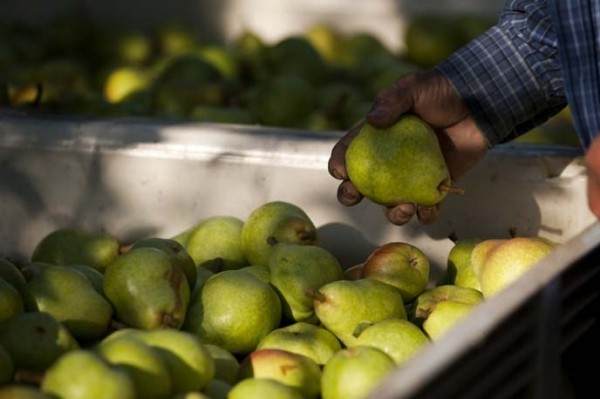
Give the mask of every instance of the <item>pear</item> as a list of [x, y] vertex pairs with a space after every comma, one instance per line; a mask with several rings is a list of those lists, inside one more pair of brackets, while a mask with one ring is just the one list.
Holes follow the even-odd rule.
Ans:
[[196, 298], [201, 290], [205, 283], [208, 278], [215, 274], [215, 273], [206, 268], [200, 267], [196, 269], [196, 281], [193, 289], [190, 295], [190, 302]]
[[15, 366], [13, 361], [9, 353], [1, 343], [0, 345], [0, 386], [1, 386], [10, 382], [13, 380], [15, 370]]
[[75, 399], [117, 398], [124, 399], [136, 399], [134, 383], [126, 372], [111, 365], [94, 352], [89, 350], [79, 349], [70, 352], [60, 357], [46, 372], [41, 385], [41, 391], [53, 397]]
[[86, 277], [93, 287], [99, 294], [104, 295], [103, 287], [104, 279], [104, 275], [97, 270], [90, 266], [79, 264], [66, 265], [66, 266], [82, 273]]
[[467, 316], [477, 304], [471, 303], [459, 302], [451, 300], [447, 300], [439, 303], [435, 306], [423, 323], [423, 328], [432, 341], [437, 341], [448, 331]]
[[506, 241], [508, 239], [491, 239], [486, 239], [476, 244], [473, 248], [471, 252], [471, 266], [473, 273], [479, 281], [480, 275], [487, 256], [492, 249]]
[[278, 242], [290, 242], [308, 245], [318, 245], [317, 229], [311, 219], [303, 209], [295, 204], [283, 201], [271, 201], [263, 204], [253, 210], [247, 218], [242, 229], [241, 235], [242, 247], [249, 264], [260, 265], [268, 265], [268, 258], [273, 245]]
[[479, 281], [472, 267], [471, 256], [476, 245], [480, 243], [482, 239], [476, 238], [460, 239], [456, 241], [448, 254], [446, 275], [447, 275], [447, 282], [461, 287], [465, 287], [480, 290], [481, 288]]
[[134, 248], [115, 259], [107, 268], [104, 274], [104, 293], [114, 307], [117, 318], [128, 326], [144, 329], [151, 329], [167, 327], [180, 328], [183, 324], [190, 299], [190, 292], [188, 283], [183, 271], [173, 263], [166, 253], [156, 248], [148, 247]]
[[280, 298], [272, 286], [249, 273], [239, 270], [231, 270], [218, 273], [208, 279], [200, 293], [191, 304], [183, 330], [192, 332], [205, 342], [220, 346], [236, 355], [247, 354], [254, 350], [262, 338], [279, 326], [282, 316], [282, 307]]
[[28, 310], [35, 310], [49, 313], [65, 326], [76, 339], [91, 341], [102, 337], [108, 329], [113, 315], [113, 308], [106, 298], [96, 291], [89, 280], [81, 273], [69, 267], [33, 262], [21, 269], [27, 280], [27, 289], [34, 302], [34, 307], [28, 306]]
[[35, 386], [23, 384], [19, 384], [15, 383], [15, 384], [0, 386], [0, 399], [53, 399], [47, 395], [42, 392]]
[[267, 67], [274, 75], [289, 74], [294, 74], [312, 84], [317, 84], [322, 82], [326, 76], [327, 72], [327, 66], [320, 54], [317, 50], [307, 38], [302, 36], [288, 36], [266, 48], [265, 57]]
[[355, 346], [372, 346], [381, 350], [390, 356], [397, 365], [401, 365], [412, 358], [424, 348], [430, 344], [430, 339], [420, 327], [405, 319], [391, 318], [374, 323], [365, 325], [365, 327], [359, 334], [355, 342]]
[[8, 320], [9, 320], [15, 316], [24, 312], [24, 305], [21, 296], [15, 287], [0, 277], [0, 324]]
[[313, 245], [306, 245], [288, 242], [281, 242], [274, 246], [269, 257], [270, 283], [274, 286], [282, 301], [284, 317], [292, 321], [315, 321], [314, 307], [312, 297], [306, 294], [313, 292], [329, 282], [343, 279], [343, 271], [336, 257], [327, 250], [321, 247]]
[[268, 283], [270, 283], [271, 279], [270, 272], [268, 265], [264, 266], [265, 265], [250, 265], [242, 268], [240, 270], [247, 272], [264, 281]]
[[129, 333], [153, 348], [159, 352], [165, 362], [170, 374], [173, 393], [178, 394], [193, 391], [201, 391], [206, 388], [215, 375], [215, 363], [210, 353], [199, 339], [191, 333], [171, 328], [166, 329], [134, 331]]
[[103, 95], [106, 101], [110, 103], [118, 103], [124, 101], [133, 94], [139, 91], [143, 91], [148, 90], [152, 81], [148, 71], [138, 66], [125, 65], [116, 67], [109, 73], [104, 83], [103, 90]]
[[418, 296], [416, 300], [410, 305], [409, 316], [410, 320], [419, 326], [422, 326], [423, 322], [427, 319], [439, 303], [449, 300], [470, 305], [474, 305], [483, 302], [484, 297], [481, 291], [471, 288], [458, 286], [449, 284], [433, 287], [428, 289]]
[[363, 278], [364, 264], [365, 263], [361, 263], [354, 265], [344, 270], [344, 278], [347, 280], [356, 280], [361, 279]]
[[187, 231], [187, 238], [184, 245], [197, 267], [204, 267], [214, 272], [237, 269], [247, 265], [241, 242], [241, 233], [244, 222], [240, 219], [236, 217], [227, 215], [217, 215], [205, 219]]
[[116, 366], [127, 373], [133, 382], [137, 398], [144, 399], [160, 399], [168, 396], [171, 392], [171, 377], [165, 361], [164, 361], [159, 352], [135, 337], [122, 337], [119, 339], [115, 339], [104, 342], [100, 342], [95, 348], [95, 352], [111, 364]]
[[359, 133], [352, 141], [347, 150], [345, 158], [348, 176], [354, 185], [366, 198], [383, 205], [394, 205], [400, 203], [412, 203], [429, 206], [439, 203], [452, 190], [450, 176], [437, 137], [433, 129], [417, 116], [406, 114], [390, 127], [383, 129], [379, 129], [367, 123], [363, 124]]
[[0, 259], [0, 278], [11, 284], [19, 293], [23, 300], [27, 296], [26, 281], [19, 268], [12, 262], [7, 259]]
[[43, 237], [41, 241], [37, 244], [32, 253], [31, 260], [35, 262], [42, 262], [59, 265], [78, 264], [84, 264], [95, 268], [103, 273], [107, 265], [114, 260], [119, 253], [120, 245], [116, 238], [109, 234], [105, 233], [88, 231], [78, 228], [62, 228], [53, 231]]
[[557, 245], [549, 241], [539, 237], [516, 237], [508, 240], [497, 246], [489, 252], [481, 271], [479, 278], [483, 295], [488, 298], [501, 291], [534, 266], [534, 265], [553, 251]]
[[374, 279], [390, 284], [400, 290], [403, 299], [405, 303], [409, 303], [427, 288], [430, 274], [430, 266], [429, 261], [426, 256], [420, 249], [413, 245], [403, 242], [390, 242], [375, 249], [368, 257], [364, 263], [362, 274], [363, 278]]
[[216, 399], [211, 397], [210, 397], [204, 393], [192, 391], [193, 392], [187, 392], [179, 394], [169, 397], [169, 399]]
[[0, 343], [9, 353], [16, 368], [40, 371], [44, 371], [48, 367], [57, 359], [69, 351], [79, 348], [79, 344], [66, 327], [48, 313], [31, 311], [20, 314], [0, 325]]
[[215, 373], [214, 378], [222, 380], [231, 384], [235, 383], [237, 378], [237, 374], [239, 367], [239, 361], [231, 352], [217, 345], [207, 343], [204, 345], [214, 361], [215, 367]]
[[196, 276], [197, 272], [193, 259], [183, 245], [173, 239], [157, 237], [147, 237], [134, 242], [130, 249], [132, 249], [145, 247], [156, 248], [167, 254], [174, 265], [182, 270], [191, 289], [192, 289], [196, 281]]
[[204, 394], [208, 395], [212, 399], [228, 399], [228, 395], [230, 390], [231, 390], [233, 385], [230, 383], [216, 378], [212, 380], [204, 391]]
[[318, 364], [310, 358], [302, 355], [284, 350], [276, 349], [260, 349], [254, 351], [244, 358], [240, 364], [238, 372], [238, 380], [242, 380], [248, 378], [263, 378], [276, 380], [299, 390], [305, 399], [315, 399], [319, 396], [321, 389], [321, 370]]
[[271, 399], [305, 399], [301, 392], [297, 389], [289, 386], [276, 380], [260, 378], [247, 378], [234, 385], [228, 395], [228, 399], [268, 398]]
[[322, 370], [322, 386], [321, 399], [365, 399], [396, 366], [394, 361], [391, 357], [381, 350], [371, 346], [356, 346], [349, 348], [344, 348], [331, 357]]
[[377, 280], [365, 279], [358, 280], [339, 280], [323, 285], [314, 295], [314, 301], [315, 313], [321, 323], [339, 339], [346, 346], [352, 346], [356, 341], [355, 332], [361, 323], [370, 322], [375, 322], [389, 318], [397, 318], [406, 319], [406, 312], [400, 291], [390, 285]]
[[275, 329], [262, 339], [256, 349], [278, 349], [300, 354], [310, 358], [320, 365], [324, 365], [331, 356], [342, 348], [341, 344], [337, 337], [328, 330], [320, 326], [304, 322], [298, 322]]

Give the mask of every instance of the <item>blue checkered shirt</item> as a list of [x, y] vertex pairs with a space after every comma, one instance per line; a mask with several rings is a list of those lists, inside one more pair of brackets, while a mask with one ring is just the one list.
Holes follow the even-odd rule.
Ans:
[[539, 125], [568, 105], [583, 148], [587, 148], [593, 138], [600, 130], [600, 1], [587, 0], [509, 0], [505, 5], [495, 26], [435, 67], [448, 78], [465, 101], [473, 116], [489, 141], [490, 146], [509, 141]]

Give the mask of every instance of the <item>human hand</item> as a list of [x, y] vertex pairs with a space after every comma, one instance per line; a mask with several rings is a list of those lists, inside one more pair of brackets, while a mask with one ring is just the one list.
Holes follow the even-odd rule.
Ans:
[[588, 205], [593, 214], [600, 220], [600, 136], [597, 136], [593, 141], [587, 151], [585, 157], [585, 163], [587, 170], [587, 191]]
[[[410, 112], [418, 116], [433, 127], [437, 135], [452, 180], [455, 181], [476, 165], [483, 158], [488, 148], [488, 143], [470, 115], [469, 110], [446, 78], [435, 70], [406, 75], [389, 88], [383, 91], [378, 95], [365, 119], [367, 123], [379, 128], [384, 128], [393, 124], [401, 115]], [[362, 200], [363, 196], [354, 186], [348, 177], [345, 165], [345, 153], [351, 141], [359, 133], [362, 123], [350, 129], [333, 147], [328, 167], [331, 175], [335, 178], [342, 181], [339, 186], [337, 196], [339, 202], [346, 206], [354, 206]], [[421, 223], [427, 224], [436, 220], [439, 213], [440, 203], [430, 206], [408, 203], [383, 206], [387, 218], [392, 224], [403, 225], [410, 221], [415, 214]]]

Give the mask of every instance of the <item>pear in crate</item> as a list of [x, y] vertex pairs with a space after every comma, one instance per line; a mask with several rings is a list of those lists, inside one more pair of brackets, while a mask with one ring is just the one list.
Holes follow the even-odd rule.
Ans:
[[83, 274], [90, 282], [92, 286], [99, 294], [104, 295], [103, 285], [104, 281], [104, 275], [96, 269], [95, 269], [90, 266], [78, 264], [74, 264], [70, 265], [67, 265], [67, 267], [71, 268]]
[[254, 350], [262, 338], [279, 326], [282, 316], [282, 307], [280, 298], [272, 286], [251, 274], [241, 270], [228, 270], [216, 274], [207, 280], [199, 294], [190, 305], [187, 317], [183, 329], [194, 333], [204, 342], [220, 346], [236, 355], [249, 353]]
[[106, 266], [114, 260], [119, 253], [120, 245], [116, 238], [109, 234], [100, 232], [95, 232], [77, 228], [62, 228], [53, 231], [43, 237], [33, 250], [31, 258], [32, 261], [61, 265], [76, 264], [84, 264], [95, 268], [102, 272], [105, 270]]
[[405, 303], [409, 303], [421, 293], [425, 290], [429, 281], [430, 269], [429, 261], [423, 252], [418, 248], [413, 245], [403, 242], [390, 242], [377, 248], [372, 252], [364, 263], [362, 274], [363, 278], [373, 279], [381, 281], [396, 287], [401, 293]]
[[473, 248], [471, 252], [471, 267], [475, 276], [476, 276], [479, 282], [479, 280], [483, 266], [490, 251], [507, 240], [508, 239], [493, 238], [489, 239], [486, 239], [476, 244]]
[[345, 348], [337, 352], [325, 365], [322, 372], [322, 386], [321, 399], [365, 399], [396, 366], [394, 360], [384, 352], [372, 346], [356, 346], [349, 348]]
[[203, 392], [205, 394], [212, 399], [228, 399], [228, 394], [232, 388], [233, 384], [216, 378], [211, 381], [207, 387]]
[[274, 201], [265, 203], [252, 211], [246, 220], [241, 233], [242, 247], [249, 264], [260, 265], [268, 265], [268, 258], [273, 245], [278, 242], [289, 242], [307, 245], [313, 245], [318, 244], [317, 230], [313, 222], [303, 209], [292, 203], [281, 201]]
[[297, 389], [284, 384], [276, 380], [260, 378], [247, 378], [234, 385], [229, 393], [228, 399], [268, 398], [271, 399], [305, 399], [301, 392]]
[[296, 322], [296, 323], [278, 328], [274, 330], [264, 337], [258, 345], [256, 349], [278, 349], [300, 354], [310, 358], [320, 365], [324, 365], [332, 355], [342, 348], [341, 343], [335, 335], [328, 330], [320, 326], [304, 322]]
[[356, 343], [358, 329], [361, 323], [380, 321], [389, 318], [399, 318], [406, 319], [406, 311], [400, 291], [391, 285], [377, 280], [366, 279], [358, 280], [339, 280], [326, 284], [314, 293], [314, 301], [315, 313], [322, 325], [335, 334], [345, 346], [352, 346]]
[[79, 344], [66, 327], [48, 313], [31, 311], [20, 314], [0, 325], [0, 343], [8, 352], [16, 368], [40, 371], [46, 370], [53, 362], [66, 353], [79, 348]]
[[19, 293], [24, 301], [28, 301], [24, 298], [27, 296], [26, 281], [19, 268], [12, 262], [7, 259], [0, 259], [0, 277], [13, 286]]
[[215, 376], [215, 365], [210, 353], [199, 339], [191, 333], [171, 328], [153, 330], [140, 330], [132, 329], [126, 334], [140, 340], [160, 353], [168, 368], [171, 379], [173, 393], [178, 394], [193, 391], [203, 391]]
[[174, 264], [166, 253], [156, 248], [144, 247], [133, 249], [115, 259], [107, 268], [104, 274], [104, 293], [114, 307], [116, 316], [119, 320], [128, 326], [143, 329], [151, 329], [168, 327], [180, 328], [183, 324], [190, 299], [190, 290], [184, 272]]
[[21, 296], [15, 287], [0, 277], [0, 323], [7, 321], [15, 316], [24, 312], [24, 304]]
[[423, 329], [431, 339], [433, 341], [437, 341], [448, 331], [467, 316], [477, 304], [461, 302], [457, 302], [452, 300], [447, 300], [439, 303], [435, 306], [423, 323]]
[[75, 399], [112, 398], [129, 399], [136, 398], [134, 383], [127, 373], [123, 370], [111, 365], [96, 353], [90, 350], [79, 349], [68, 353], [60, 357], [46, 372], [41, 385], [41, 391], [53, 397]]
[[0, 386], [10, 383], [13, 379], [15, 370], [15, 366], [14, 362], [11, 357], [10, 353], [6, 350], [2, 344], [0, 344]]
[[244, 358], [240, 364], [238, 372], [238, 379], [241, 380], [248, 378], [263, 378], [276, 380], [297, 389], [302, 393], [304, 398], [310, 399], [314, 399], [319, 396], [321, 389], [321, 370], [319, 365], [313, 360], [306, 356], [284, 350], [276, 349], [260, 349], [254, 351]]
[[7, 385], [0, 386], [0, 399], [52, 399], [51, 397], [45, 394], [39, 390], [37, 386], [30, 385], [22, 383], [15, 383]]
[[269, 269], [268, 265], [250, 265], [242, 268], [240, 270], [244, 271], [251, 274], [260, 279], [268, 283], [270, 283], [271, 279], [270, 269]]
[[241, 244], [241, 233], [244, 222], [240, 219], [236, 217], [225, 215], [220, 215], [207, 218], [185, 232], [185, 240], [182, 241], [197, 267], [204, 267], [214, 272], [237, 269], [247, 265], [247, 262]]
[[174, 265], [181, 269], [185, 275], [191, 290], [196, 282], [197, 273], [194, 261], [183, 245], [173, 239], [157, 237], [148, 237], [139, 240], [134, 243], [131, 248], [132, 249], [145, 247], [156, 248], [168, 255], [173, 265]]
[[269, 256], [270, 283], [274, 286], [282, 301], [283, 313], [287, 320], [316, 322], [312, 297], [306, 294], [313, 292], [329, 282], [343, 279], [343, 271], [336, 257], [327, 250], [321, 247], [313, 245], [306, 245], [288, 242], [283, 242], [275, 244]]
[[401, 203], [411, 203], [423, 205], [434, 205], [443, 200], [449, 191], [456, 191], [451, 186], [450, 176], [435, 131], [416, 115], [404, 115], [395, 123], [389, 127], [382, 129], [364, 123], [360, 131], [350, 144], [345, 155], [346, 167], [349, 178], [353, 184], [366, 198], [383, 205], [393, 205]]
[[167, 397], [171, 394], [171, 377], [167, 366], [160, 353], [155, 349], [134, 337], [122, 337], [122, 338], [99, 343], [94, 349], [100, 356], [111, 364], [117, 366], [128, 374], [132, 381], [135, 389], [136, 398], [159, 399]]
[[430, 288], [423, 292], [409, 307], [409, 319], [417, 325], [422, 326], [424, 321], [427, 319], [439, 303], [446, 301], [451, 301], [471, 305], [475, 305], [483, 302], [484, 298], [483, 294], [478, 290], [472, 288], [462, 287], [450, 284]]
[[430, 344], [430, 340], [423, 330], [416, 325], [405, 319], [391, 318], [374, 323], [368, 323], [364, 325], [364, 329], [359, 332], [355, 345], [358, 346], [372, 346], [381, 350], [390, 356], [398, 366], [405, 363]]
[[49, 313], [66, 327], [76, 339], [87, 341], [95, 340], [103, 336], [108, 329], [113, 315], [113, 309], [111, 304], [103, 295], [99, 294], [88, 279], [81, 273], [74, 269], [69, 267], [36, 262], [32, 262], [21, 269], [27, 281], [27, 290], [34, 303], [25, 305], [29, 311], [35, 310]]
[[461, 239], [456, 241], [450, 251], [447, 260], [447, 282], [458, 286], [476, 289], [479, 290], [481, 289], [479, 281], [472, 267], [471, 256], [476, 245], [480, 243], [483, 239], [473, 238]]
[[231, 352], [217, 345], [211, 344], [204, 344], [205, 349], [209, 352], [214, 361], [215, 369], [215, 374], [214, 378], [222, 380], [232, 384], [236, 383], [238, 368], [239, 370], [239, 361]]
[[548, 255], [556, 248], [557, 244], [545, 239], [538, 237], [516, 237], [508, 240], [497, 246], [492, 250], [489, 253], [480, 272], [480, 276], [481, 290], [486, 298], [490, 297], [504, 289]]

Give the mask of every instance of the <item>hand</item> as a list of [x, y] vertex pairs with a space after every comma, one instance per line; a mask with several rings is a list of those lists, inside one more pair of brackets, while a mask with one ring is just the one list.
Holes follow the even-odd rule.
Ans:
[[587, 170], [587, 191], [588, 205], [593, 214], [600, 220], [600, 136], [597, 136], [593, 141], [586, 153], [585, 158], [585, 162]]
[[[413, 73], [403, 77], [392, 86], [379, 94], [366, 117], [366, 122], [378, 128], [384, 128], [390, 126], [403, 114], [410, 112], [420, 117], [435, 129], [452, 180], [456, 181], [479, 162], [487, 152], [488, 143], [470, 115], [469, 110], [446, 78], [436, 71], [430, 71]], [[352, 184], [348, 177], [345, 166], [345, 152], [353, 138], [357, 135], [362, 124], [359, 124], [348, 131], [334, 146], [329, 161], [329, 172], [333, 177], [342, 181], [338, 189], [338, 201], [346, 206], [354, 206], [362, 200], [363, 196]], [[426, 224], [435, 221], [439, 213], [440, 203], [433, 206], [421, 206], [417, 204], [405, 203], [384, 207], [387, 219], [392, 223], [398, 225], [407, 224], [416, 213], [419, 222]]]

